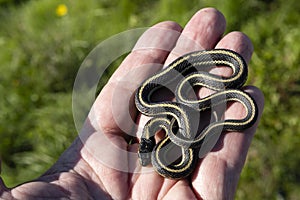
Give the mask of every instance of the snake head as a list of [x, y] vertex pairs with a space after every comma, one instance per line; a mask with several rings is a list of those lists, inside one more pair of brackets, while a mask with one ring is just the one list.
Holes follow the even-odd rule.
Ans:
[[154, 138], [149, 139], [143, 138], [141, 138], [141, 141], [139, 146], [138, 155], [140, 163], [142, 166], [146, 166], [150, 164], [151, 162], [151, 154], [155, 145], [155, 141]]

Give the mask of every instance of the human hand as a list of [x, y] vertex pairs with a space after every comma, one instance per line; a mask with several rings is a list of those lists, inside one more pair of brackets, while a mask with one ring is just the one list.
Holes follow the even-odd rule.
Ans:
[[[160, 69], [163, 63], [168, 64], [178, 56], [188, 52], [204, 49], [223, 48], [234, 50], [243, 56], [245, 60], [249, 62], [253, 49], [251, 42], [245, 35], [239, 32], [232, 32], [223, 37], [226, 22], [222, 14], [214, 9], [208, 8], [200, 11], [193, 16], [184, 29], [174, 22], [162, 22], [149, 29], [139, 40], [134, 50], [127, 57], [113, 75], [96, 100], [81, 132], [70, 148], [65, 151], [57, 162], [40, 178], [11, 189], [6, 188], [0, 181], [0, 193], [2, 198], [9, 199], [114, 199], [233, 199], [240, 174], [246, 158], [247, 152], [263, 109], [263, 95], [258, 89], [252, 86], [244, 87], [245, 91], [251, 95], [258, 105], [259, 117], [255, 125], [243, 133], [231, 132], [222, 134], [212, 152], [208, 153], [205, 158], [200, 160], [195, 171], [189, 179], [177, 180], [166, 179], [154, 172], [140, 173], [146, 170], [139, 166], [136, 155], [137, 149], [137, 144], [129, 144], [130, 135], [135, 135], [134, 131], [135, 123], [130, 119], [136, 119], [138, 123], [143, 124], [148, 118], [140, 115], [135, 108], [133, 95], [137, 86], [141, 81]], [[237, 103], [233, 103], [227, 110], [225, 114], [225, 118], [242, 118], [244, 111], [244, 107]], [[215, 73], [226, 75], [231, 73], [226, 69], [218, 69]], [[171, 34], [165, 34], [168, 29]], [[145, 67], [151, 63], [151, 68]], [[172, 48], [171, 52], [165, 51]], [[159, 29], [166, 30], [160, 32]]]

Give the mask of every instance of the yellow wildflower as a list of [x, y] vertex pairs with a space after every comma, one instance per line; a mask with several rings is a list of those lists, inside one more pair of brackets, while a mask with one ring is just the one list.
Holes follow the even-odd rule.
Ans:
[[60, 17], [64, 16], [68, 13], [68, 9], [66, 5], [64, 4], [59, 4], [56, 9], [56, 15]]

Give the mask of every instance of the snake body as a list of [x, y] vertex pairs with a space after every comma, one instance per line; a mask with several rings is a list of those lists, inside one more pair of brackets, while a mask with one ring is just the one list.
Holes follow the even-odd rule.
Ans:
[[[145, 80], [137, 90], [135, 97], [135, 103], [137, 108], [142, 114], [152, 117], [144, 127], [138, 152], [139, 159], [142, 166], [152, 164], [155, 170], [164, 177], [175, 179], [185, 178], [192, 173], [197, 163], [198, 157], [198, 153], [206, 136], [214, 134], [221, 131], [242, 131], [252, 126], [255, 122], [257, 118], [257, 107], [254, 101], [248, 94], [241, 90], [247, 79], [248, 72], [247, 65], [243, 58], [236, 52], [226, 49], [212, 49], [214, 50], [197, 51], [186, 54], [178, 58], [165, 68], [149, 78]], [[222, 114], [217, 116], [213, 122], [199, 132], [199, 113], [210, 110], [218, 109], [223, 107], [222, 112], [225, 112], [228, 102], [238, 102], [242, 104], [247, 112], [243, 119], [222, 119]], [[175, 101], [169, 101], [159, 102], [153, 101], [153, 94], [161, 88], [170, 88], [174, 91]], [[195, 87], [205, 87], [215, 92], [201, 99], [190, 97]], [[231, 68], [232, 74], [228, 77], [224, 77], [210, 73], [209, 70], [220, 66], [225, 66]], [[166, 131], [165, 137], [156, 143], [154, 137], [158, 130]], [[182, 155], [176, 155], [172, 160], [173, 151]]]

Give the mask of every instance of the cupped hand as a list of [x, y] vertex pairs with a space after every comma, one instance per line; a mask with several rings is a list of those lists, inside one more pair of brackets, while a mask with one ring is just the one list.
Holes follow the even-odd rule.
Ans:
[[[140, 115], [135, 108], [133, 95], [138, 85], [145, 79], [179, 56], [192, 51], [219, 48], [224, 48], [234, 50], [243, 56], [248, 63], [253, 50], [253, 46], [247, 36], [240, 32], [232, 32], [223, 36], [226, 25], [224, 17], [218, 10], [207, 8], [199, 11], [193, 16], [184, 28], [173, 22], [163, 22], [153, 26], [141, 36], [132, 52], [125, 59], [110, 79], [97, 98], [79, 136], [52, 167], [38, 179], [22, 184], [14, 188], [6, 188], [0, 178], [0, 194], [3, 199], [214, 199], [233, 199], [241, 171], [245, 161], [246, 155], [263, 109], [263, 95], [258, 89], [252, 86], [248, 86], [243, 89], [251, 95], [258, 105], [259, 117], [255, 125], [243, 132], [231, 132], [222, 134], [213, 150], [200, 160], [193, 174], [189, 178], [180, 180], [172, 180], [163, 178], [149, 167], [140, 167], [136, 157], [137, 145], [131, 138], [139, 133], [135, 123], [143, 124], [148, 118]], [[225, 118], [242, 118], [244, 111], [244, 107], [238, 103], [234, 103], [225, 111]], [[222, 75], [229, 75], [230, 71], [222, 67], [213, 72]]]

